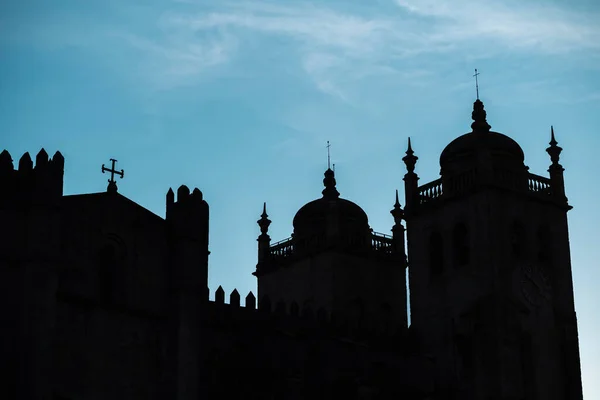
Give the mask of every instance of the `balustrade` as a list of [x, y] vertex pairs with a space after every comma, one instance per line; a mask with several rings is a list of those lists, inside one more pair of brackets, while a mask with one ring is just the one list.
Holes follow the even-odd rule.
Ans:
[[528, 172], [528, 188], [529, 192], [531, 192], [542, 195], [551, 195], [551, 179], [537, 175]]
[[423, 204], [439, 198], [443, 195], [442, 179], [441, 178], [426, 184], [419, 187], [419, 196], [420, 204]]
[[270, 254], [272, 258], [284, 258], [292, 255], [294, 251], [294, 245], [293, 238], [289, 237], [289, 238], [283, 240], [275, 243], [270, 247]]
[[392, 252], [393, 239], [391, 236], [380, 233], [374, 232], [372, 234], [371, 241], [372, 249], [377, 252], [387, 254], [391, 254]]

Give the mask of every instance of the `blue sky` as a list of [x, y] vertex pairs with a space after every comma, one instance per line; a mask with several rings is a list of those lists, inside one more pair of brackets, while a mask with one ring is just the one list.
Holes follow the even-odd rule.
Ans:
[[7, 148], [17, 160], [25, 150], [35, 154], [42, 146], [51, 154], [60, 149], [66, 158], [65, 194], [105, 191], [107, 176], [100, 173], [100, 165], [115, 157], [127, 174], [119, 183], [120, 192], [163, 217], [166, 190], [184, 184], [201, 189], [211, 207], [210, 291], [222, 285], [227, 293], [237, 287], [242, 294], [255, 289], [257, 220], [264, 200], [267, 204], [273, 242], [290, 236], [292, 216], [305, 203], [320, 196], [322, 175], [326, 167], [326, 140], [330, 140], [340, 194], [364, 207], [374, 230], [388, 234], [393, 222], [390, 213], [397, 187], [403, 194], [403, 155], [408, 135], [412, 137], [422, 183], [435, 179], [439, 171], [438, 156], [446, 144], [469, 129], [471, 108], [475, 95], [473, 69], [480, 69], [480, 91], [493, 129], [515, 138], [526, 152], [526, 162], [534, 173], [545, 175], [550, 160], [545, 152], [552, 124], [563, 152], [568, 197], [574, 208], [569, 214], [574, 279], [586, 399], [600, 399], [600, 345], [595, 337], [600, 328], [598, 210], [599, 186], [597, 155], [600, 144], [600, 4], [593, 1], [494, 1], [482, 2], [427, 0], [244, 1], [40, 1], [4, 1], [0, 6], [0, 148]]

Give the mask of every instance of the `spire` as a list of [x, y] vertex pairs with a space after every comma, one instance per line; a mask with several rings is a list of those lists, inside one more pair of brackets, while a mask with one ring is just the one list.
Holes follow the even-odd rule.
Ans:
[[552, 166], [560, 166], [559, 162], [561, 151], [562, 153], [562, 148], [558, 146], [558, 142], [556, 141], [553, 126], [551, 126], [551, 141], [549, 142], [550, 146], [546, 150], [546, 151], [550, 156], [552, 162]]
[[491, 127], [487, 122], [486, 117], [486, 112], [483, 103], [478, 98], [474, 103], [472, 115], [473, 122], [471, 125], [473, 132], [486, 133], [490, 131]]
[[263, 205], [263, 211], [261, 215], [261, 217], [257, 222], [261, 230], [261, 236], [263, 235], [267, 235], [268, 230], [270, 223], [271, 225], [271, 220], [268, 219], [268, 215], [266, 211], [266, 202], [264, 202]]
[[402, 159], [406, 165], [407, 169], [409, 173], [413, 173], [415, 168], [416, 163], [418, 159], [418, 157], [414, 155], [414, 151], [412, 149], [410, 136], [408, 139], [408, 147], [406, 152], [406, 156], [402, 158]]
[[328, 168], [324, 175], [323, 183], [325, 188], [322, 192], [323, 198], [330, 199], [337, 199], [340, 195], [336, 188], [336, 184], [335, 175], [334, 171], [332, 169]]
[[401, 207], [399, 200], [398, 194], [398, 190], [396, 190], [395, 197], [395, 202], [394, 207], [390, 212], [394, 218], [395, 224], [399, 225], [404, 216], [404, 212]]

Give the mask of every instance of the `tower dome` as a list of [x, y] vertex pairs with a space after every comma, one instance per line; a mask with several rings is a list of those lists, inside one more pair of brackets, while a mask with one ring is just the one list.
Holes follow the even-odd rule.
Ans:
[[477, 158], [479, 154], [486, 152], [490, 155], [494, 163], [520, 168], [524, 167], [524, 152], [517, 142], [505, 135], [500, 133], [491, 131], [491, 127], [486, 120], [486, 114], [483, 103], [478, 99], [476, 99], [472, 115], [473, 122], [471, 126], [473, 131], [463, 135], [450, 142], [441, 153], [440, 160], [441, 171], [442, 175], [450, 173], [462, 171], [471, 167], [477, 162]]
[[335, 187], [336, 183], [334, 173], [331, 169], [327, 169], [323, 181], [325, 188], [322, 192], [323, 196], [304, 205], [296, 214], [293, 220], [294, 232], [293, 236], [299, 248], [303, 247], [331, 243], [331, 239], [341, 239], [346, 242], [351, 242], [355, 245], [364, 242], [370, 232], [367, 215], [361, 207], [351, 201], [339, 197], [339, 193]]

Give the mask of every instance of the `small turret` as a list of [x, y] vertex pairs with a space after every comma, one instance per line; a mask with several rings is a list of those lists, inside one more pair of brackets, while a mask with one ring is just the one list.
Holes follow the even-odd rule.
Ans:
[[188, 186], [182, 185], [177, 190], [176, 200], [172, 188], [166, 194], [167, 212], [166, 220], [169, 248], [169, 260], [168, 264], [170, 277], [169, 296], [169, 328], [171, 337], [175, 338], [167, 356], [168, 369], [172, 374], [169, 378], [169, 393], [176, 393], [170, 398], [181, 399], [199, 398], [206, 390], [207, 372], [200, 361], [206, 357], [204, 343], [206, 335], [206, 305], [208, 301], [209, 211], [209, 206], [203, 198], [202, 192], [196, 188], [190, 193]]
[[565, 194], [564, 179], [564, 167], [559, 163], [560, 159], [560, 155], [563, 149], [559, 147], [555, 137], [553, 126], [551, 126], [551, 141], [549, 142], [549, 146], [546, 150], [550, 157], [552, 163], [547, 171], [550, 173], [552, 192], [553, 196], [558, 200], [566, 203], [567, 199]]
[[270, 237], [268, 234], [268, 229], [272, 221], [268, 219], [268, 215], [266, 211], [266, 201], [263, 205], [263, 211], [260, 218], [257, 222], [260, 228], [261, 232], [257, 240], [258, 242], [258, 262], [257, 269], [260, 269], [263, 263], [268, 259], [270, 248]]
[[[5, 149], [0, 155], [0, 218], [4, 232], [11, 232], [0, 243], [0, 271], [7, 272], [0, 277], [6, 284], [0, 303], [6, 305], [0, 311], [5, 318], [8, 337], [18, 338], [10, 343], [10, 349], [3, 347], [3, 367], [7, 370], [19, 371], [20, 379], [11, 381], [11, 385], [4, 390], [11, 398], [11, 393], [18, 393], [17, 397], [26, 399], [51, 398], [53, 385], [48, 374], [53, 360], [52, 334], [55, 320], [57, 277], [61, 262], [61, 205], [63, 185], [64, 159], [58, 151], [51, 161], [43, 148], [37, 155], [35, 166], [29, 153], [25, 153], [20, 159], [16, 171], [11, 156]], [[19, 265], [19, 275], [8, 274], [14, 265]], [[17, 313], [11, 305], [18, 304], [22, 306]], [[18, 366], [11, 363], [18, 359]]]
[[401, 222], [404, 218], [404, 212], [401, 206], [399, 201], [398, 190], [396, 190], [394, 208], [390, 212], [394, 219], [394, 226], [392, 227], [393, 241], [393, 249], [396, 254], [400, 255], [400, 259], [402, 260], [402, 267], [406, 267], [407, 263], [406, 262], [405, 239], [405, 229]]
[[418, 157], [414, 155], [414, 152], [412, 148], [410, 136], [408, 139], [408, 145], [407, 149], [406, 154], [402, 159], [406, 165], [407, 171], [404, 177], [405, 185], [406, 211], [409, 212], [417, 205], [418, 199], [418, 182], [419, 178], [417, 174], [414, 172]]
[[196, 188], [191, 194], [188, 186], [182, 185], [178, 188], [176, 202], [171, 188], [167, 194], [167, 223], [171, 246], [172, 265], [176, 273], [177, 278], [174, 282], [177, 286], [181, 285], [199, 290], [204, 291], [208, 281], [208, 258], [209, 252], [208, 248], [209, 232], [209, 208], [200, 191]]

